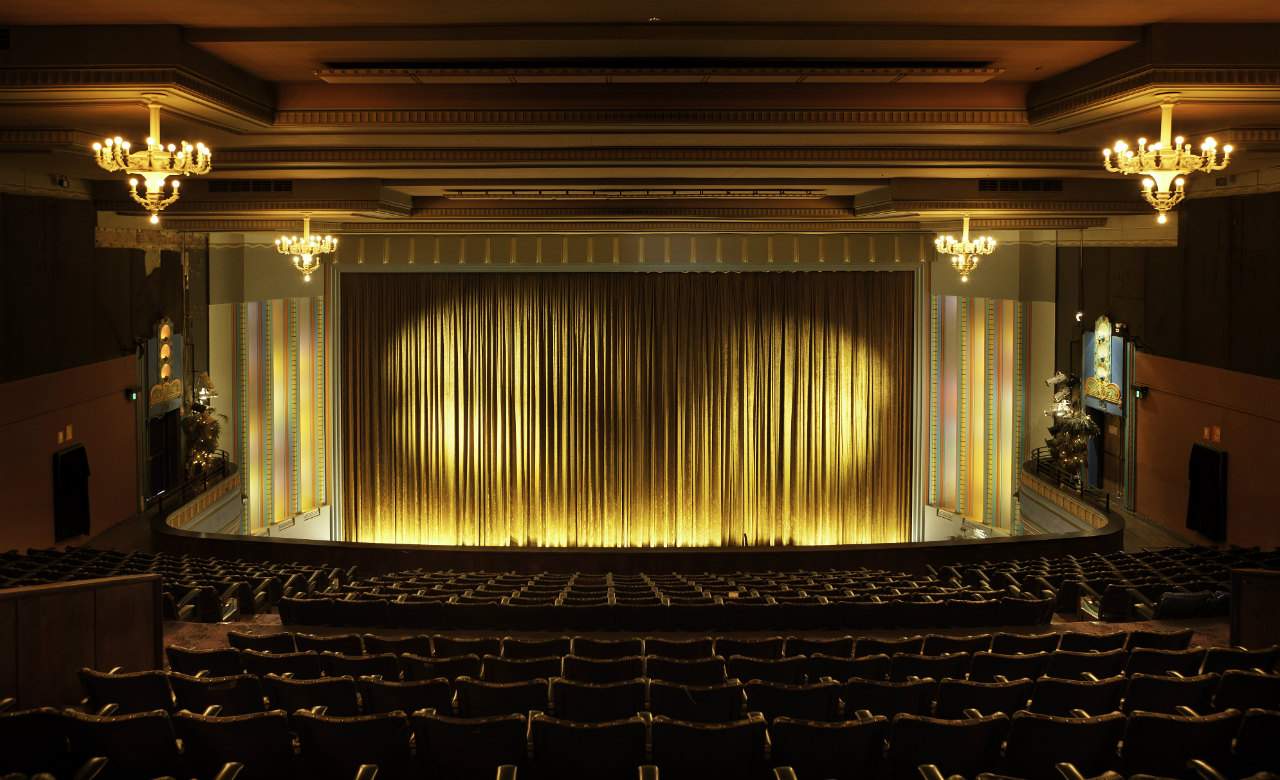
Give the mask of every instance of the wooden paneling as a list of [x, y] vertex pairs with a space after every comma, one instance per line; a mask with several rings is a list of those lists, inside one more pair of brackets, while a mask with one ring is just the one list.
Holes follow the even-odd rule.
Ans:
[[0, 697], [15, 695], [20, 707], [71, 704], [82, 697], [77, 671], [85, 666], [105, 670], [119, 665], [131, 670], [159, 668], [163, 665], [163, 626], [161, 616], [161, 578], [157, 575], [128, 576], [0, 590]]

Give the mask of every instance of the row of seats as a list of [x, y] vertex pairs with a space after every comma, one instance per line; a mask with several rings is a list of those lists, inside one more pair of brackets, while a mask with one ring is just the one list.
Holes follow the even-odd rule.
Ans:
[[847, 779], [882, 776], [890, 780], [916, 778], [922, 764], [944, 773], [970, 776], [991, 771], [1030, 780], [1056, 777], [1055, 765], [1067, 760], [1087, 776], [1110, 770], [1179, 778], [1190, 760], [1206, 762], [1233, 778], [1276, 767], [1274, 746], [1280, 737], [1280, 711], [1231, 710], [1204, 716], [1136, 712], [1065, 718], [1020, 711], [947, 720], [901, 713], [891, 720], [863, 711], [847, 721], [824, 722], [778, 717], [768, 724], [758, 713], [730, 723], [694, 723], [643, 714], [603, 723], [573, 723], [538, 712], [482, 718], [453, 718], [431, 710], [342, 717], [301, 709], [290, 714], [280, 710], [234, 716], [155, 712], [102, 716], [44, 708], [0, 715], [0, 771], [35, 771], [102, 756], [108, 762], [102, 780], [147, 778], [181, 773], [184, 777], [211, 778], [230, 762], [242, 765], [241, 780], [293, 777], [348, 780], [364, 767], [376, 766], [379, 780], [428, 777], [464, 780], [493, 778], [499, 766], [511, 765], [538, 778], [632, 779], [641, 765], [655, 765], [665, 780], [703, 780], [713, 776], [765, 780], [774, 766], [792, 766], [799, 777]]
[[1203, 712], [1256, 707], [1280, 710], [1280, 674], [1239, 670], [1193, 676], [1139, 674], [1091, 680], [1050, 677], [987, 680], [917, 677], [901, 680], [854, 677], [842, 680], [825, 677], [806, 683], [732, 677], [694, 683], [639, 677], [601, 682], [555, 676], [496, 681], [463, 676], [401, 679], [392, 675], [300, 677], [270, 673], [261, 676], [245, 673], [211, 676], [159, 670], [122, 673], [81, 670], [86, 709], [101, 713], [218, 709], [225, 714], [245, 714], [275, 708], [290, 710], [324, 706], [331, 714], [350, 715], [427, 709], [473, 717], [543, 710], [567, 720], [591, 722], [618, 719], [642, 711], [698, 722], [734, 721], [747, 711], [830, 722], [861, 709], [889, 717], [902, 713], [958, 718], [971, 709], [986, 713], [1024, 710], [1056, 716], [1084, 712], [1143, 711], [1176, 713], [1186, 709]]

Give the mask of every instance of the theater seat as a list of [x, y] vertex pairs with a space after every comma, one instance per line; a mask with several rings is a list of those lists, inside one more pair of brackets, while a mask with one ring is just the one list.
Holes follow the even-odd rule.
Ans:
[[602, 722], [625, 719], [645, 710], [647, 685], [643, 678], [605, 684], [581, 683], [563, 679], [552, 679], [550, 685], [551, 710], [557, 718], [577, 722]]
[[51, 707], [4, 712], [0, 712], [0, 776], [15, 773], [34, 775], [39, 772], [67, 770], [69, 721], [65, 720], [59, 711]]
[[361, 639], [367, 653], [373, 655], [388, 653], [398, 655], [406, 653], [410, 653], [424, 657], [432, 655], [431, 637], [424, 635], [391, 638], [368, 634], [364, 634]]
[[855, 657], [860, 657], [883, 654], [891, 657], [896, 653], [920, 653], [923, 647], [924, 638], [920, 636], [915, 636], [896, 640], [880, 639], [868, 637], [861, 637], [856, 641], [854, 652]]
[[891, 780], [918, 780], [918, 765], [929, 764], [937, 766], [945, 776], [956, 774], [971, 777], [999, 763], [1001, 744], [1008, 729], [1009, 717], [1003, 713], [980, 718], [961, 720], [948, 720], [910, 714], [901, 714], [893, 718], [890, 728], [888, 762], [888, 775]]
[[548, 707], [548, 681], [545, 677], [524, 681], [498, 683], [473, 680], [466, 677], [459, 677], [454, 684], [457, 696], [458, 716], [463, 717], [487, 717], [511, 714], [526, 714], [531, 711], [545, 711]]
[[493, 780], [499, 766], [512, 765], [522, 772], [528, 767], [527, 742], [528, 721], [526, 716], [511, 715], [488, 718], [456, 718], [440, 715], [429, 710], [414, 714], [411, 721], [420, 776], [427, 778], [449, 778], [453, 780]]
[[651, 762], [658, 767], [662, 780], [705, 780], [716, 777], [731, 777], [737, 780], [764, 780], [768, 775], [766, 725], [763, 718], [757, 717], [721, 724], [683, 722], [655, 715], [651, 728]]
[[296, 633], [293, 638], [298, 651], [310, 651], [336, 653], [351, 656], [359, 656], [365, 654], [365, 649], [361, 637], [355, 634], [331, 635], [326, 636], [301, 633]]
[[1125, 669], [1125, 675], [1132, 675], [1138, 673], [1160, 675], [1180, 674], [1186, 676], [1197, 675], [1203, 662], [1204, 650], [1198, 647], [1187, 649], [1137, 648], [1131, 651]]
[[594, 639], [587, 637], [575, 637], [572, 641], [572, 647], [571, 654], [578, 657], [601, 660], [617, 659], [644, 656], [644, 641], [639, 638], [629, 638], [612, 640]]
[[682, 685], [655, 679], [650, 681], [648, 690], [649, 708], [654, 715], [662, 715], [672, 719], [693, 722], [711, 722], [720, 723], [736, 721], [744, 717], [745, 695], [742, 685], [737, 681], [705, 686]]
[[1079, 679], [1090, 675], [1097, 678], [1107, 678], [1122, 674], [1128, 660], [1128, 654], [1125, 650], [1117, 649], [1109, 651], [1069, 651], [1059, 650], [1052, 653], [1044, 673], [1049, 676], [1070, 679]]
[[1204, 761], [1214, 766], [1226, 766], [1230, 758], [1232, 740], [1236, 733], [1241, 717], [1238, 710], [1228, 710], [1221, 713], [1203, 716], [1187, 716], [1140, 712], [1130, 713], [1123, 739], [1121, 770], [1125, 775], [1144, 774], [1172, 777], [1188, 777], [1187, 763], [1193, 759]]
[[266, 676], [263, 680], [267, 695], [273, 708], [281, 709], [292, 715], [298, 710], [309, 710], [316, 707], [323, 707], [325, 714], [333, 716], [354, 716], [359, 714], [358, 692], [353, 677], [343, 677], [316, 679], [291, 679], [272, 674]]
[[768, 729], [771, 742], [771, 764], [792, 767], [797, 778], [830, 778], [834, 780], [858, 780], [877, 777], [880, 770], [884, 740], [888, 730], [888, 720], [880, 715], [834, 722], [811, 721], [779, 716], [774, 718]]
[[899, 714], [928, 715], [931, 711], [933, 698], [937, 683], [932, 679], [898, 682], [866, 680], [854, 678], [847, 681], [843, 697], [846, 713], [864, 710], [891, 718]]
[[170, 670], [192, 676], [203, 675], [216, 677], [240, 674], [244, 671], [238, 652], [232, 648], [195, 649], [169, 645], [165, 648]]
[[1055, 766], [1069, 760], [1083, 775], [1092, 776], [1117, 768], [1117, 745], [1125, 730], [1125, 716], [1118, 712], [1086, 718], [1059, 717], [1026, 712], [1013, 713], [1007, 740], [1004, 769], [1014, 776], [1031, 780], [1060, 780]]
[[1221, 673], [1231, 670], [1259, 670], [1266, 673], [1274, 672], [1280, 653], [1280, 647], [1273, 646], [1267, 648], [1252, 650], [1235, 647], [1214, 647], [1207, 650], [1204, 657], [1202, 669], [1204, 673]]
[[686, 660], [711, 658], [714, 654], [714, 640], [709, 637], [683, 640], [654, 638], [645, 639], [645, 654], [652, 656]]
[[745, 682], [746, 706], [748, 711], [762, 713], [768, 722], [779, 716], [812, 721], [834, 721], [838, 718], [840, 699], [843, 688], [841, 684], [831, 680], [807, 684], [787, 684], [757, 680]]
[[1217, 687], [1219, 679], [1218, 675], [1202, 675], [1183, 677], [1137, 673], [1130, 676], [1124, 700], [1125, 712], [1140, 711], [1175, 714], [1179, 707], [1188, 707], [1197, 712], [1202, 713], [1207, 711], [1214, 691]]
[[770, 660], [782, 658], [785, 641], [783, 637], [776, 636], [767, 638], [755, 639], [720, 638], [715, 641], [715, 654], [727, 659], [733, 656], [739, 656], [745, 658]]
[[1190, 629], [1175, 631], [1157, 631], [1139, 630], [1131, 631], [1129, 635], [1128, 649], [1133, 650], [1140, 648], [1172, 650], [1184, 650], [1188, 648], [1194, 635], [1194, 631]]
[[114, 714], [126, 714], [158, 710], [171, 711], [174, 707], [174, 701], [166, 673], [161, 671], [106, 673], [84, 668], [79, 673], [81, 684], [91, 708], [97, 711], [109, 704], [115, 705]]
[[935, 717], [947, 719], [966, 719], [965, 710], [976, 710], [984, 716], [999, 712], [1011, 714], [1024, 708], [1031, 697], [1035, 682], [1026, 679], [1004, 682], [980, 682], [961, 679], [942, 679], [939, 684], [936, 695]]
[[595, 659], [569, 655], [564, 657], [561, 675], [552, 675], [579, 682], [600, 684], [625, 681], [645, 676], [645, 659], [641, 656], [623, 657], [611, 659]]
[[740, 656], [729, 656], [726, 662], [726, 670], [729, 677], [745, 681], [760, 680], [783, 684], [796, 685], [804, 682], [809, 661], [803, 657], [794, 657], [770, 659]]
[[182, 740], [185, 765], [191, 773], [200, 778], [213, 778], [226, 763], [233, 762], [244, 765], [236, 780], [276, 780], [297, 775], [299, 770], [293, 746], [293, 738], [285, 712], [281, 710], [231, 716], [209, 717], [182, 711], [173, 716], [173, 725], [177, 737]]
[[645, 660], [646, 675], [651, 679], [687, 685], [713, 685], [723, 683], [726, 679], [725, 661], [720, 656], [702, 659], [671, 659], [648, 655]]
[[1232, 777], [1245, 778], [1261, 772], [1271, 772], [1273, 778], [1280, 764], [1277, 755], [1280, 744], [1280, 711], [1254, 708], [1245, 712], [1233, 746], [1230, 766], [1226, 769]]
[[1261, 708], [1280, 711], [1280, 675], [1238, 670], [1226, 670], [1222, 675], [1213, 696], [1213, 708], [1217, 710], [1237, 709], [1243, 712], [1251, 708]]
[[357, 680], [363, 714], [377, 714], [395, 712], [412, 713], [422, 709], [432, 709], [449, 715], [452, 710], [453, 689], [449, 680], [442, 678], [401, 682], [380, 680], [366, 677]]
[[1066, 679], [1044, 676], [1036, 680], [1029, 710], [1037, 714], [1067, 717], [1080, 710], [1090, 715], [1100, 715], [1118, 710], [1126, 688], [1125, 677], [1117, 676], [1095, 681]]
[[854, 639], [849, 636], [826, 639], [802, 637], [787, 637], [785, 643], [784, 652], [785, 656], [810, 656], [814, 654], [821, 654], [825, 656], [840, 658], [851, 658], [853, 653]]
[[404, 654], [399, 657], [404, 681], [429, 680], [442, 677], [451, 681], [462, 676], [480, 679], [482, 668], [481, 658], [473, 654], [451, 657], [423, 657], [412, 654]]
[[969, 676], [971, 680], [984, 681], [993, 681], [1000, 677], [1010, 680], [1023, 678], [1034, 679], [1043, 674], [1050, 656], [1049, 652], [1037, 652], [1021, 654], [1004, 654], [993, 652], [980, 652], [974, 654]]
[[517, 659], [528, 659], [555, 656], [564, 656], [570, 654], [571, 639], [564, 637], [559, 637], [547, 639], [520, 639], [506, 636], [502, 641], [501, 652], [502, 657]]
[[646, 748], [647, 730], [645, 720], [638, 716], [601, 723], [580, 723], [554, 718], [540, 713], [531, 716], [530, 729], [531, 763], [535, 776], [543, 778], [591, 778], [595, 780], [635, 780], [638, 767], [646, 763]]
[[498, 656], [501, 651], [501, 639], [493, 637], [458, 637], [438, 635], [432, 637], [432, 655], [439, 657], [455, 657], [473, 654], [482, 657], [486, 655]]
[[292, 653], [297, 651], [293, 634], [288, 632], [281, 632], [261, 634], [252, 634], [232, 630], [227, 632], [226, 638], [229, 645], [239, 650], [252, 650], [265, 653]]
[[362, 765], [377, 765], [377, 780], [409, 780], [416, 777], [410, 746], [410, 727], [403, 713], [342, 717], [329, 717], [299, 711], [292, 719], [298, 734], [302, 763], [309, 779], [320, 780], [351, 780]]
[[502, 658], [495, 655], [486, 655], [483, 659], [482, 672], [480, 678], [488, 682], [498, 682], [502, 683], [521, 682], [540, 679], [545, 681], [553, 677], [562, 676], [562, 660], [560, 656], [531, 659], [512, 659]]
[[968, 672], [971, 656], [967, 653], [960, 652], [945, 655], [933, 656], [911, 653], [898, 653], [892, 656], [889, 679], [897, 681], [902, 681], [912, 678], [963, 678]]
[[322, 676], [319, 654], [314, 652], [270, 653], [251, 650], [242, 650], [240, 654], [242, 663], [247, 673], [263, 677], [269, 674], [290, 675], [296, 679], [315, 679]]
[[400, 662], [396, 655], [386, 653], [371, 655], [346, 655], [330, 652], [320, 652], [321, 666], [325, 675], [333, 677], [342, 676], [360, 677], [367, 676], [377, 676], [389, 681], [400, 680], [401, 672]]
[[179, 764], [181, 757], [169, 716], [164, 711], [157, 711], [114, 716], [95, 716], [68, 709], [63, 712], [70, 740], [70, 752], [77, 764], [94, 757], [105, 757], [108, 761], [107, 765], [98, 780], [134, 780], [158, 777], [171, 773]]
[[253, 675], [241, 674], [218, 677], [194, 677], [175, 672], [169, 674], [169, 682], [173, 692], [177, 709], [184, 709], [194, 713], [203, 713], [208, 707], [215, 706], [219, 708], [219, 714], [225, 716], [259, 713], [265, 710], [264, 693], [260, 679]]

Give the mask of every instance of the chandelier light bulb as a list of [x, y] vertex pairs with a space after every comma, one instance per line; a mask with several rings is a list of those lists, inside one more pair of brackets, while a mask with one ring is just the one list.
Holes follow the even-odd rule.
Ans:
[[[206, 174], [211, 170], [211, 152], [202, 142], [193, 147], [187, 142], [163, 144], [160, 139], [159, 103], [152, 101], [147, 104], [150, 118], [150, 131], [146, 138], [146, 148], [132, 153], [130, 144], [117, 135], [92, 144], [95, 160], [100, 167], [111, 172], [122, 171], [132, 176], [128, 179], [130, 197], [151, 214], [151, 224], [159, 224], [158, 213], [179, 198], [179, 180], [171, 177]], [[142, 193], [138, 191], [139, 175], [145, 183]], [[164, 192], [167, 183], [172, 190], [167, 196]]]
[[319, 269], [321, 264], [321, 255], [336, 251], [337, 239], [331, 236], [313, 236], [310, 232], [310, 215], [304, 215], [303, 222], [304, 229], [301, 237], [294, 235], [280, 236], [274, 243], [279, 253], [291, 256], [291, 261], [296, 270], [303, 275], [303, 282], [310, 282], [312, 274]]
[[1219, 155], [1216, 139], [1207, 136], [1201, 144], [1199, 153], [1194, 152], [1184, 136], [1172, 136], [1173, 100], [1167, 100], [1161, 104], [1161, 131], [1159, 140], [1148, 145], [1146, 138], [1138, 138], [1138, 152], [1130, 151], [1122, 139], [1114, 145], [1115, 156], [1104, 149], [1103, 158], [1104, 167], [1108, 172], [1142, 176], [1141, 191], [1144, 199], [1156, 210], [1158, 224], [1167, 224], [1167, 213], [1183, 200], [1185, 193], [1186, 176], [1197, 172], [1206, 173], [1221, 170], [1228, 166], [1233, 148], [1226, 144]]

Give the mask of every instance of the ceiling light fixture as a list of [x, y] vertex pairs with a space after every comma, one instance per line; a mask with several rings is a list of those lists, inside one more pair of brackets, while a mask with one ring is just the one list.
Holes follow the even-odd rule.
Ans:
[[310, 215], [303, 215], [303, 236], [282, 236], [274, 241], [278, 252], [285, 255], [291, 255], [294, 267], [302, 274], [304, 282], [309, 282], [313, 273], [319, 269], [321, 264], [320, 255], [331, 253], [336, 250], [338, 239], [331, 236], [313, 236], [310, 232]]
[[980, 256], [992, 254], [996, 247], [996, 240], [989, 236], [980, 236], [970, 239], [969, 232], [970, 217], [966, 213], [963, 217], [962, 237], [958, 240], [949, 234], [937, 236], [935, 246], [939, 254], [950, 255], [953, 268], [960, 274], [961, 282], [967, 283], [970, 275], [978, 267]]
[[1146, 138], [1139, 138], [1136, 151], [1119, 139], [1112, 148], [1103, 150], [1105, 170], [1115, 173], [1142, 175], [1142, 195], [1158, 212], [1157, 223], [1167, 223], [1167, 212], [1184, 199], [1185, 176], [1197, 172], [1207, 173], [1224, 169], [1229, 164], [1233, 147], [1229, 144], [1222, 147], [1223, 154], [1219, 158], [1217, 143], [1214, 138], [1208, 137], [1201, 143], [1199, 152], [1193, 152], [1191, 144], [1186, 142], [1182, 136], [1172, 137], [1172, 117], [1175, 100], [1170, 96], [1160, 104], [1161, 114], [1160, 140], [1148, 146]]
[[[96, 162], [103, 169], [112, 172], [123, 171], [132, 177], [128, 180], [130, 197], [151, 214], [150, 223], [159, 224], [159, 212], [178, 200], [180, 181], [175, 178], [170, 183], [170, 177], [205, 174], [211, 170], [211, 151], [201, 142], [193, 146], [184, 140], [177, 147], [173, 144], [164, 145], [160, 138], [159, 103], [147, 96], [150, 121], [145, 150], [131, 151], [131, 143], [117, 136], [92, 144]], [[140, 194], [138, 176], [142, 177], [142, 191]], [[170, 184], [170, 194], [165, 193], [166, 182]]]

